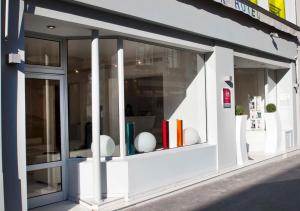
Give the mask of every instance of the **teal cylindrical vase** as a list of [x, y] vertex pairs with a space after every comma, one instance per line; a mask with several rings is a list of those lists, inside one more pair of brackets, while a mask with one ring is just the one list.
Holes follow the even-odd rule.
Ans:
[[127, 155], [133, 155], [135, 154], [134, 139], [134, 134], [135, 126], [133, 122], [128, 122], [126, 125], [126, 141], [127, 151]]

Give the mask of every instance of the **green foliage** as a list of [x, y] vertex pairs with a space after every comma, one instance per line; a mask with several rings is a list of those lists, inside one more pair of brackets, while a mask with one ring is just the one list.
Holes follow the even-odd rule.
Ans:
[[269, 104], [267, 104], [266, 109], [267, 112], [270, 113], [276, 112], [277, 109], [275, 104], [271, 103]]
[[244, 108], [240, 105], [236, 105], [235, 110], [235, 114], [238, 115], [243, 115], [244, 113]]

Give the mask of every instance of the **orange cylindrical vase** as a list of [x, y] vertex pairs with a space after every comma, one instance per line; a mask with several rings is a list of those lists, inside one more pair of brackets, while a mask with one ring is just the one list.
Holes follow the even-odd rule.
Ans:
[[181, 120], [177, 120], [177, 147], [182, 147], [183, 145], [183, 121]]

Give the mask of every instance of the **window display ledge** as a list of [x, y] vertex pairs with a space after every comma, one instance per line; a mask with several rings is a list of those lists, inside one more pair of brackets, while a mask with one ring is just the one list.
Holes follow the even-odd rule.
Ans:
[[[190, 150], [207, 148], [211, 147], [215, 147], [216, 146], [211, 144], [205, 143], [201, 144], [198, 144], [187, 146], [180, 147], [167, 149], [166, 150], [162, 149], [159, 149], [155, 151], [147, 153], [141, 153], [133, 155], [127, 156], [122, 160], [125, 160], [140, 159], [153, 157], [158, 156], [160, 156], [164, 154], [176, 154], [182, 152], [190, 151]], [[119, 160], [123, 158], [116, 157], [112, 159], [115, 160]]]
[[[178, 182], [183, 182], [187, 180], [199, 177], [203, 177], [211, 173], [216, 171], [217, 167], [216, 154], [216, 145], [204, 144], [183, 147], [131, 156], [121, 159], [119, 158], [104, 162], [102, 162], [102, 194], [108, 197], [124, 197], [129, 199], [139, 194], [176, 184]], [[77, 199], [91, 198], [93, 195], [93, 164], [92, 159], [82, 160], [84, 159], [70, 159], [68, 163], [69, 177], [70, 184], [73, 184], [69, 188], [69, 197]]]

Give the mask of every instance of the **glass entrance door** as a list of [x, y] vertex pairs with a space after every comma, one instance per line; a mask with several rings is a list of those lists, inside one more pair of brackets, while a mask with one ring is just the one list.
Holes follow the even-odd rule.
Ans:
[[28, 207], [31, 208], [63, 200], [66, 198], [65, 191], [65, 162], [66, 156], [64, 144], [65, 144], [65, 137], [63, 128], [65, 123], [63, 97], [63, 76], [30, 74], [26, 76], [25, 86], [26, 110], [26, 151], [27, 173], [27, 185]]

